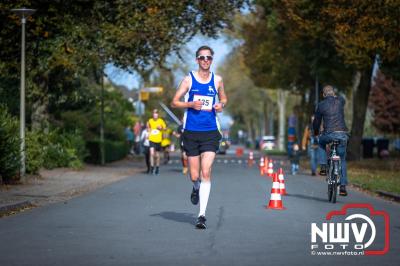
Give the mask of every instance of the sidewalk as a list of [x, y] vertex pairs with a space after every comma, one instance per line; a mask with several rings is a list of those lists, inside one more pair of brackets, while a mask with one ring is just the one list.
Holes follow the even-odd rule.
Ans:
[[27, 184], [17, 185], [0, 185], [0, 217], [28, 208], [37, 207], [56, 202], [66, 201], [72, 198], [97, 189], [114, 182], [118, 181], [142, 171], [146, 168], [144, 164], [139, 158], [128, 158], [123, 160], [111, 163], [104, 166], [87, 165], [81, 170], [75, 170], [64, 168], [59, 168], [51, 170], [42, 170], [39, 177], [28, 177]]

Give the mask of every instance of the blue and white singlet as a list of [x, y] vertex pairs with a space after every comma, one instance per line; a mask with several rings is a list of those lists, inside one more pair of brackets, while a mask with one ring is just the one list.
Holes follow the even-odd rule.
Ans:
[[185, 102], [190, 102], [199, 100], [203, 101], [203, 105], [201, 110], [196, 110], [192, 108], [187, 108], [184, 115], [183, 126], [185, 130], [192, 131], [210, 131], [219, 130], [219, 125], [218, 120], [215, 109], [213, 107], [216, 102], [216, 97], [218, 94], [214, 78], [215, 76], [213, 72], [211, 72], [211, 77], [210, 81], [206, 83], [202, 83], [196, 80], [193, 72], [194, 71], [190, 72], [191, 81], [191, 85], [188, 91], [185, 96]]

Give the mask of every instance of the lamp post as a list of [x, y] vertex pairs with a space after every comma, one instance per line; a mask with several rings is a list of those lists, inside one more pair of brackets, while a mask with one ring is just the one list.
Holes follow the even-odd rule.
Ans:
[[11, 11], [18, 15], [21, 19], [22, 30], [21, 37], [21, 69], [20, 92], [20, 131], [21, 145], [20, 149], [21, 155], [21, 167], [20, 169], [21, 181], [25, 181], [25, 174], [26, 170], [25, 161], [25, 29], [26, 19], [33, 14], [36, 10], [35, 9], [19, 8], [17, 9], [11, 9]]
[[102, 47], [99, 51], [100, 58], [101, 62], [101, 105], [100, 124], [100, 145], [101, 161], [101, 165], [105, 165], [105, 152], [104, 133], [104, 59], [105, 53], [103, 48]]

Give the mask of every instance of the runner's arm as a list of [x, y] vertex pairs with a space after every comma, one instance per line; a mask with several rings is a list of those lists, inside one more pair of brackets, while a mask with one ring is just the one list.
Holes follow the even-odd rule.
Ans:
[[225, 93], [223, 81], [221, 76], [216, 76], [216, 83], [218, 91], [218, 93], [219, 103], [215, 104], [214, 107], [217, 112], [221, 112], [227, 103], [227, 97]]
[[171, 107], [174, 108], [193, 108], [197, 110], [200, 110], [202, 106], [202, 101], [188, 102], [181, 101], [181, 98], [188, 92], [190, 84], [191, 81], [189, 76], [186, 76], [182, 81], [178, 87], [177, 91], [175, 94], [171, 103]]

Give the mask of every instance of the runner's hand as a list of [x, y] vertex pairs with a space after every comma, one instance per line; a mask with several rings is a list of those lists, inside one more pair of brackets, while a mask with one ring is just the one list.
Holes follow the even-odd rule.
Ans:
[[223, 107], [222, 103], [217, 103], [214, 105], [214, 109], [217, 111], [215, 112], [222, 112], [223, 108]]
[[196, 110], [201, 110], [203, 103], [202, 101], [193, 101], [191, 105], [192, 105], [191, 107]]

